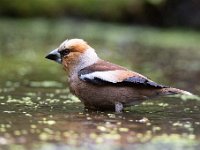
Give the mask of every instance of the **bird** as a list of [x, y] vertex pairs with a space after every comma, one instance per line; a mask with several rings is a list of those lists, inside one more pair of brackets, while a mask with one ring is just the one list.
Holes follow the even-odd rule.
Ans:
[[178, 94], [184, 94], [191, 95], [191, 93], [183, 90], [159, 84], [155, 82], [141, 74], [137, 73], [119, 65], [114, 64], [99, 58], [94, 48], [91, 47], [87, 42], [82, 39], [69, 39], [61, 43], [59, 47], [50, 52], [46, 57], [46, 58], [54, 61], [62, 65], [65, 71], [67, 72], [70, 92], [79, 98], [81, 102], [83, 102], [86, 109], [97, 110], [112, 110], [117, 112], [121, 112], [125, 109], [123, 108], [140, 103], [144, 101], [155, 97], [162, 96]]

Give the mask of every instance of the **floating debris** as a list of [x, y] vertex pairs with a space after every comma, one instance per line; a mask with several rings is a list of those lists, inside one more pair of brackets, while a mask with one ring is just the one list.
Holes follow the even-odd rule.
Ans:
[[149, 119], [145, 117], [141, 118], [143, 119], [137, 120], [136, 121], [136, 122], [145, 123], [149, 122]]
[[128, 132], [130, 130], [127, 128], [121, 128], [123, 127], [119, 128], [119, 131], [122, 132]]
[[41, 87], [46, 88], [55, 87], [59, 88], [63, 87], [63, 84], [55, 81], [31, 81], [30, 84], [31, 87]]
[[97, 126], [97, 129], [103, 132], [106, 132], [107, 130], [107, 128], [103, 126]]
[[200, 97], [196, 95], [180, 95], [176, 94], [178, 95], [171, 95], [167, 96], [170, 97], [179, 98], [185, 101], [190, 100], [195, 100], [200, 101]]

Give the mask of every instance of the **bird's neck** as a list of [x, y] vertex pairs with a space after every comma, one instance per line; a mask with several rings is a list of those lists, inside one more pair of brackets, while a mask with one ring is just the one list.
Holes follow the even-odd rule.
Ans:
[[79, 71], [84, 68], [89, 66], [95, 63], [99, 60], [101, 59], [97, 56], [97, 55], [94, 49], [90, 48], [88, 49], [81, 55], [76, 63], [72, 66], [70, 66], [69, 71], [69, 76], [71, 76], [78, 73], [78, 71]]

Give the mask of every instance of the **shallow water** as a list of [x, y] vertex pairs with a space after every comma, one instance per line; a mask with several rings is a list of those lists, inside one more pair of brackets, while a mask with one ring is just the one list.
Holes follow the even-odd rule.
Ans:
[[[100, 112], [84, 110], [83, 104], [74, 96], [70, 94], [66, 82], [66, 75], [59, 65], [44, 59], [46, 53], [57, 46], [66, 36], [71, 37], [81, 37], [89, 41], [98, 51], [99, 55], [103, 58], [122, 65], [151, 77], [153, 80], [187, 90], [192, 92], [198, 94], [200, 90], [199, 81], [199, 75], [200, 55], [199, 51], [200, 45], [194, 40], [200, 35], [189, 31], [185, 33], [180, 31], [165, 31], [147, 28], [142, 29], [137, 27], [102, 24], [87, 22], [82, 23], [84, 30], [80, 33], [73, 28], [77, 22], [72, 20], [53, 22], [55, 21], [33, 20], [3, 20], [0, 24], [1, 39], [0, 56], [1, 77], [0, 98], [0, 149], [37, 149], [41, 150], [50, 149], [54, 150], [71, 149], [110, 149], [114, 150], [127, 149], [199, 149], [200, 143], [200, 98], [194, 96], [190, 97], [182, 96], [159, 98], [152, 100], [127, 108], [124, 113], [104, 112]], [[173, 44], [175, 39], [168, 39], [169, 33], [176, 35], [179, 42], [181, 41], [185, 44]], [[145, 38], [150, 35], [156, 39], [164, 42], [149, 41], [141, 38], [143, 34]], [[105, 36], [99, 34], [104, 30], [108, 31]], [[136, 37], [133, 33], [138, 33], [139, 40]]]
[[200, 109], [199, 102], [194, 100], [188, 101], [183, 101], [178, 98], [166, 98], [148, 101], [144, 103], [126, 109], [125, 113], [103, 112], [92, 112], [85, 110], [83, 106], [76, 97], [73, 97], [61, 84], [56, 82], [47, 81], [45, 82], [28, 82], [23, 84], [16, 82], [8, 82], [6, 88], [3, 88], [0, 96], [1, 102], [0, 106], [1, 114], [0, 118], [1, 122], [0, 127], [0, 140], [1, 148], [10, 149], [67, 149], [75, 148], [80, 149], [115, 149], [144, 148], [153, 149], [161, 147], [164, 149], [172, 149], [174, 146], [178, 149], [198, 148], [200, 144], [198, 141], [200, 137], [200, 118], [199, 113]]

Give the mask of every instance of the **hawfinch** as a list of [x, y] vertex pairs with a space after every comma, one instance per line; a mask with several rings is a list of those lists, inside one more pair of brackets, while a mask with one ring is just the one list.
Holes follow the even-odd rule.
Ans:
[[186, 94], [190, 95], [189, 92], [174, 88], [158, 84], [144, 76], [136, 72], [127, 69], [123, 67], [103, 60], [98, 57], [94, 49], [87, 44], [84, 40], [80, 39], [73, 39], [65, 41], [57, 48], [48, 54], [46, 58], [57, 62], [63, 65], [64, 69], [68, 72], [69, 80], [70, 91], [80, 99], [84, 103], [85, 107], [89, 109], [114, 110], [120, 112], [124, 107], [129, 106], [153, 97], [169, 95], [176, 94]]

